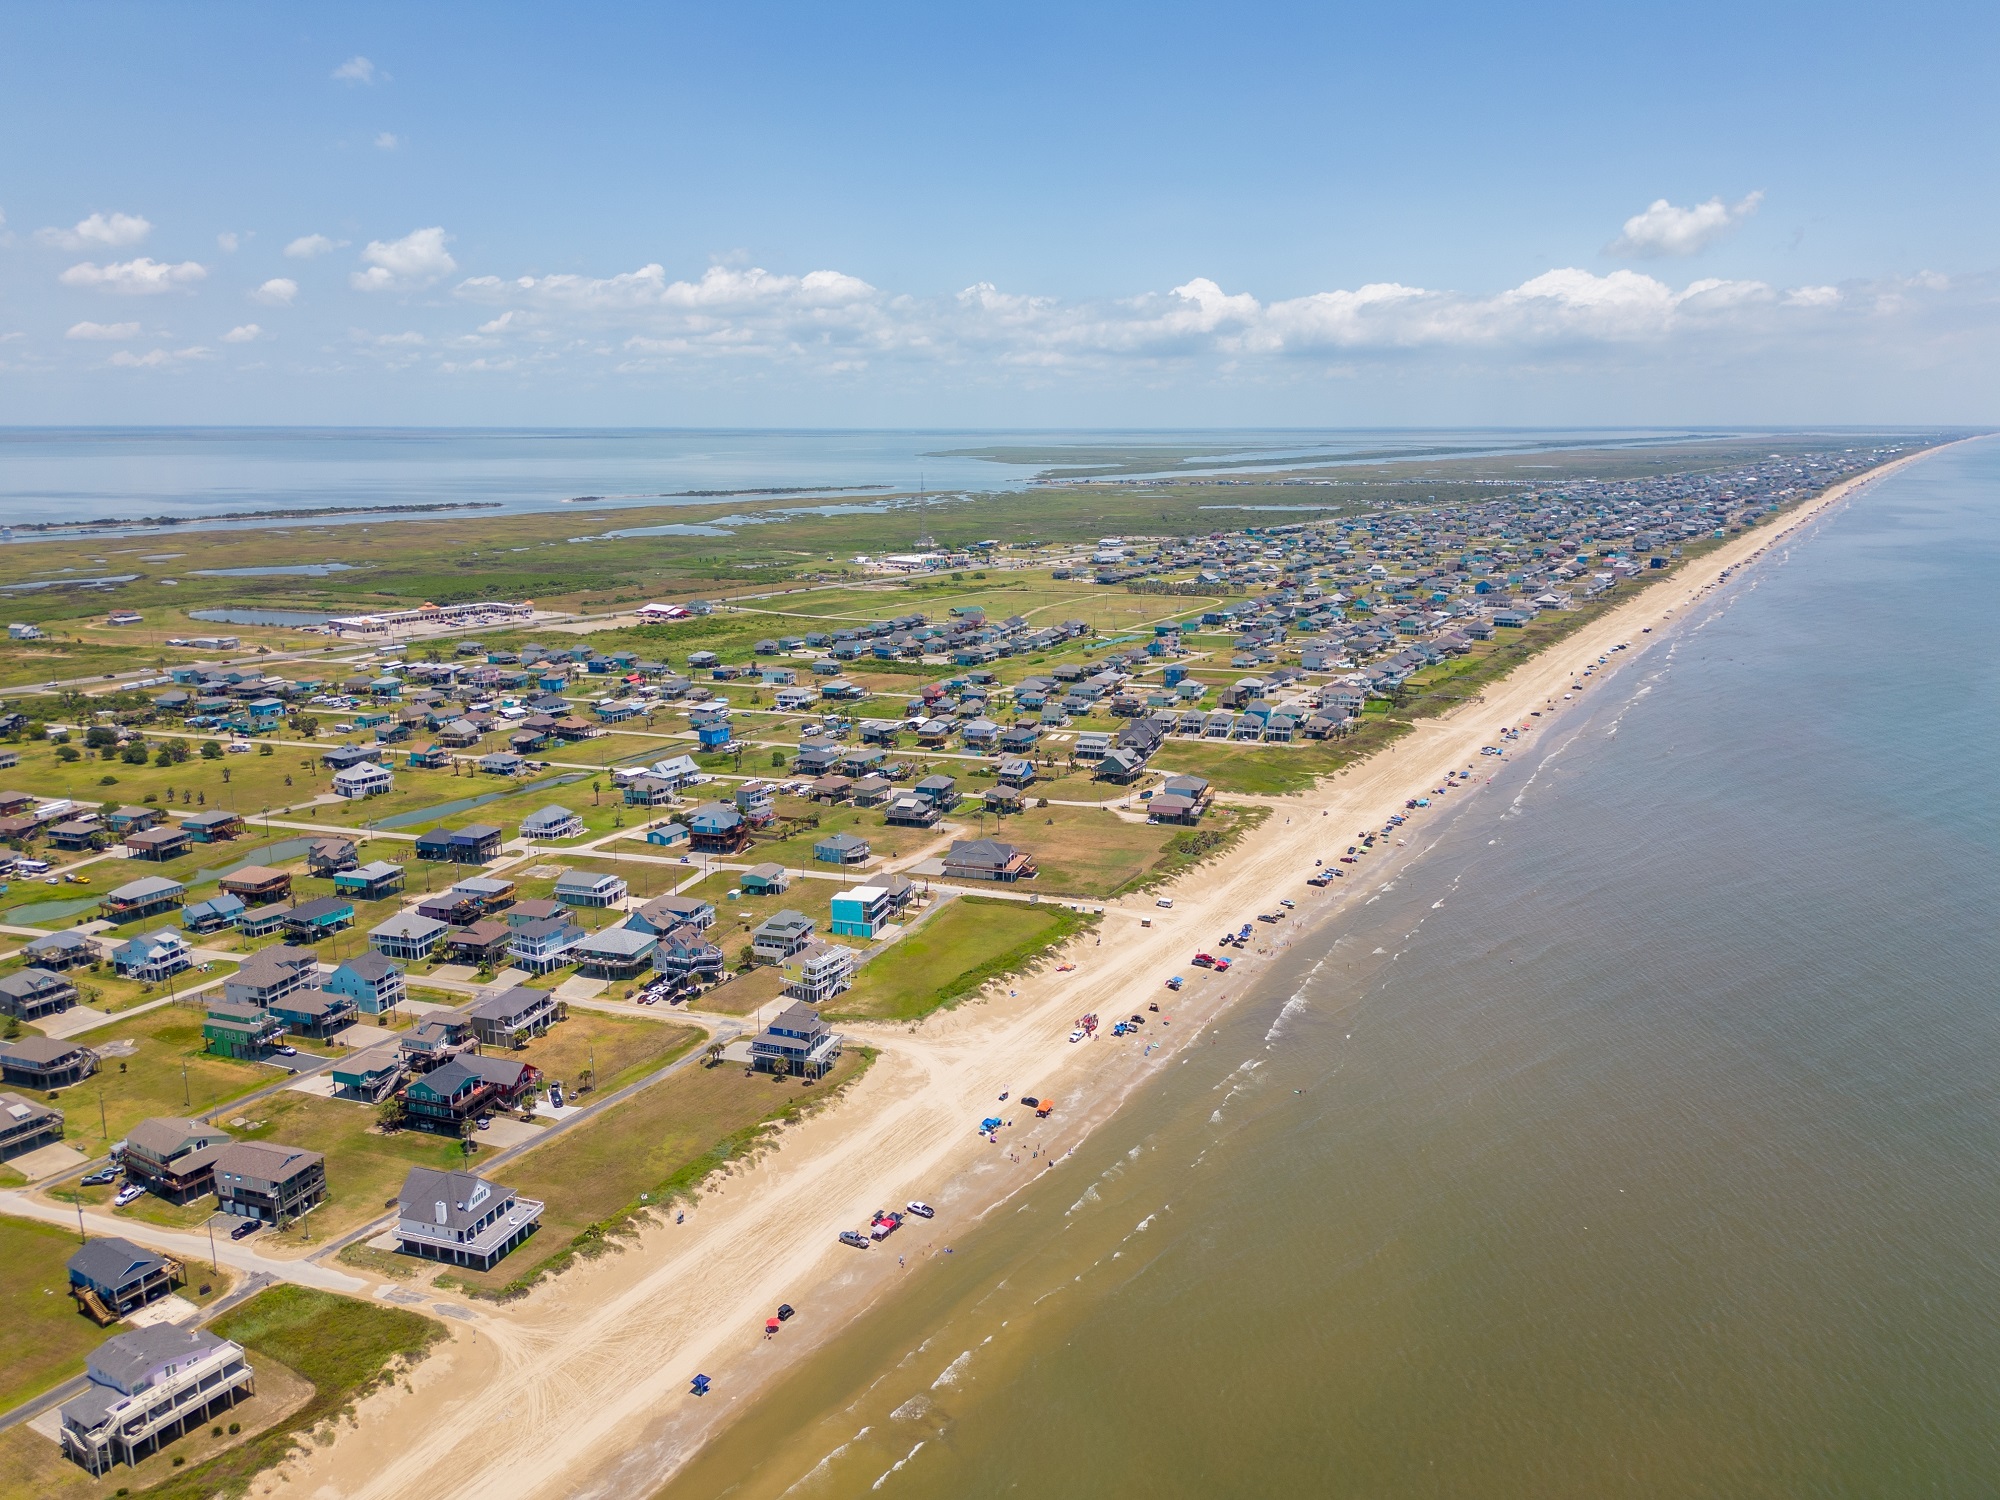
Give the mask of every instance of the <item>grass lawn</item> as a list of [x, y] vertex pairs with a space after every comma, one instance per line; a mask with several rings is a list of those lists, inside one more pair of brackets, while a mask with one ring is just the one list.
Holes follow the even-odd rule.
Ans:
[[752, 1151], [774, 1127], [837, 1091], [872, 1060], [864, 1049], [847, 1050], [829, 1078], [811, 1086], [729, 1065], [713, 1068], [696, 1064], [516, 1160], [505, 1171], [506, 1182], [519, 1193], [547, 1204], [537, 1233], [488, 1273], [453, 1269], [444, 1280], [488, 1296], [522, 1288], [539, 1274], [556, 1269], [573, 1254], [599, 1248], [634, 1214], [694, 1189], [711, 1172]]
[[964, 998], [989, 980], [1026, 966], [1087, 925], [1087, 920], [1067, 908], [963, 896], [948, 903], [863, 968], [854, 987], [830, 1004], [826, 1014], [838, 1018], [913, 1020]]
[[80, 1372], [86, 1355], [117, 1329], [102, 1329], [80, 1312], [68, 1295], [67, 1260], [80, 1244], [75, 1230], [5, 1217], [0, 1220], [0, 1262], [8, 1269], [0, 1281], [0, 1405], [3, 1411]]
[[755, 842], [738, 858], [749, 863], [776, 862], [792, 868], [832, 870], [838, 867], [818, 863], [813, 854], [814, 843], [837, 832], [852, 832], [868, 840], [876, 860], [898, 858], [936, 840], [936, 831], [888, 825], [882, 809], [865, 809], [848, 806], [819, 806], [801, 798], [777, 798], [776, 805], [781, 818], [818, 817], [818, 826], [781, 840]]
[[1341, 740], [1300, 741], [1287, 745], [1258, 745], [1170, 739], [1156, 755], [1153, 768], [1168, 773], [1204, 775], [1218, 792], [1257, 795], [1281, 795], [1309, 790], [1321, 776], [1330, 775], [1377, 749], [1402, 732], [1401, 727], [1377, 721]]
[[[169, 1005], [129, 1018], [116, 1019], [75, 1039], [105, 1054], [97, 1074], [60, 1094], [69, 1138], [90, 1152], [100, 1152], [142, 1119], [153, 1116], [182, 1116], [201, 1112], [280, 1077], [270, 1067], [214, 1056], [204, 1051], [201, 1030], [206, 1011], [199, 1003]], [[136, 1045], [133, 1053], [121, 1053], [117, 1044], [129, 1041]]]
[[[82, 1313], [68, 1295], [67, 1259], [79, 1246], [74, 1230], [6, 1217], [0, 1220], [0, 1262], [8, 1272], [0, 1281], [0, 1377], [0, 1410], [5, 1410], [80, 1372], [87, 1353], [124, 1327], [118, 1324], [102, 1329]], [[203, 1264], [188, 1265], [189, 1285], [176, 1290], [188, 1300], [204, 1306], [225, 1293], [231, 1281], [227, 1273], [218, 1276]]]
[[[256, 1103], [248, 1116], [225, 1116], [220, 1123], [239, 1139], [280, 1143], [319, 1151], [326, 1156], [328, 1199], [308, 1217], [305, 1228], [290, 1226], [276, 1236], [295, 1244], [305, 1232], [322, 1242], [379, 1216], [413, 1165], [447, 1169], [465, 1165], [459, 1142], [423, 1132], [403, 1131], [386, 1135], [376, 1129], [374, 1106], [284, 1090]], [[213, 1197], [201, 1200], [205, 1213], [215, 1210]], [[268, 1229], [259, 1238], [274, 1237]]]
[[573, 1086], [594, 1057], [598, 1092], [609, 1091], [624, 1086], [685, 1052], [705, 1034], [698, 1028], [656, 1019], [620, 1016], [572, 1005], [568, 1018], [508, 1057], [535, 1065], [547, 1079], [560, 1079]]
[[736, 975], [725, 983], [708, 991], [694, 1008], [702, 1011], [733, 1015], [751, 1014], [764, 1006], [780, 1002], [786, 981], [781, 966], [761, 966], [754, 970]]
[[[698, 865], [681, 865], [676, 857], [664, 864], [616, 858], [606, 855], [566, 855], [538, 857], [534, 864], [549, 864], [594, 874], [611, 873], [625, 880], [631, 894], [645, 898], [669, 892], [698, 870]], [[602, 916], [600, 909], [578, 909], [585, 917], [581, 925], [593, 928], [597, 924], [588, 918]], [[665, 854], [669, 852], [642, 845], [637, 848], [647, 854]], [[614, 912], [614, 916], [622, 920], [623, 912]], [[547, 885], [552, 892], [554, 883], [551, 879]]]
[[254, 1366], [260, 1357], [281, 1364], [310, 1383], [314, 1392], [305, 1405], [282, 1422], [207, 1461], [168, 1471], [168, 1478], [143, 1492], [151, 1500], [197, 1500], [242, 1494], [256, 1474], [278, 1462], [292, 1446], [292, 1436], [334, 1419], [396, 1371], [419, 1361], [446, 1332], [439, 1322], [402, 1309], [286, 1284], [266, 1290], [215, 1322], [213, 1331], [244, 1346]]
[[706, 936], [721, 948], [733, 968], [740, 949], [750, 942], [750, 930], [777, 911], [795, 910], [816, 921], [816, 934], [823, 937], [831, 931], [831, 899], [843, 886], [834, 880], [794, 876], [785, 893], [765, 896], [746, 894], [731, 902], [727, 892], [738, 888], [739, 872], [719, 871], [692, 887], [684, 894], [708, 901], [715, 907], [718, 917]]
[[1030, 888], [1046, 897], [1063, 894], [1102, 898], [1111, 896], [1150, 875], [1162, 859], [1174, 829], [1126, 820], [1109, 811], [1090, 808], [1052, 806], [1007, 819], [999, 836], [1032, 852], [1040, 872]]

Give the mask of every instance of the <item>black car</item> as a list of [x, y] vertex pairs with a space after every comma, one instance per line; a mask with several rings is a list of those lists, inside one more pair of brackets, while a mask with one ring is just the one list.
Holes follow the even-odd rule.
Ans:
[[261, 1229], [263, 1221], [256, 1219], [247, 1219], [231, 1230], [231, 1239], [238, 1240], [245, 1238]]
[[795, 1315], [795, 1309], [789, 1304], [782, 1304], [778, 1307], [776, 1315], [780, 1321], [787, 1321]]

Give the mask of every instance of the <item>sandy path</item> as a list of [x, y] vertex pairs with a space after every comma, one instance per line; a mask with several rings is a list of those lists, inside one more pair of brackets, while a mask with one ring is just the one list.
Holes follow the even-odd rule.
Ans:
[[[915, 1030], [860, 1031], [883, 1049], [881, 1059], [838, 1106], [787, 1132], [782, 1148], [706, 1195], [684, 1225], [649, 1228], [635, 1249], [576, 1268], [520, 1304], [482, 1311], [460, 1340], [486, 1338], [494, 1368], [477, 1382], [425, 1380], [414, 1393], [371, 1401], [359, 1430], [286, 1468], [296, 1493], [381, 1500], [421, 1493], [432, 1499], [646, 1493], [785, 1361], [759, 1339], [763, 1318], [783, 1299], [806, 1311], [785, 1333], [785, 1354], [826, 1336], [897, 1277], [895, 1254], [948, 1243], [951, 1233], [1048, 1163], [1024, 1160], [1037, 1139], [1061, 1153], [1248, 985], [1241, 970], [1218, 977], [1187, 966], [1190, 953], [1288, 896], [1299, 902], [1298, 920], [1256, 930], [1264, 948], [1380, 883], [1357, 870], [1323, 893], [1303, 885], [1317, 855], [1328, 857], [1457, 769], [1482, 765], [1478, 752], [1504, 723], [1520, 727], [1571, 689], [1581, 665], [1609, 652], [1587, 691], [1645, 657], [1655, 627], [1816, 514], [1909, 458], [1830, 492], [1774, 529], [1752, 531], [1654, 585], [1490, 687], [1482, 700], [1419, 726], [1392, 748], [1299, 798], [1275, 800], [1272, 817], [1226, 860], [1180, 882], [1172, 912], [1142, 907], [1154, 925], [1112, 920], [1071, 952], [1079, 969], [1024, 978], [1013, 997], [948, 1011]], [[1003, 1089], [1051, 1094], [1062, 1102], [1055, 1120], [1013, 1131], [1019, 1166], [971, 1130]], [[1065, 1043], [1076, 1014], [1126, 1015], [1157, 999], [1178, 1024], [1133, 1045]], [[933, 1198], [941, 1215], [864, 1254], [836, 1244], [835, 1232], [916, 1194]], [[700, 1404], [684, 1393], [696, 1369], [717, 1376], [718, 1393]], [[1161, 982], [1171, 972], [1188, 974], [1189, 988], [1170, 1000]]]

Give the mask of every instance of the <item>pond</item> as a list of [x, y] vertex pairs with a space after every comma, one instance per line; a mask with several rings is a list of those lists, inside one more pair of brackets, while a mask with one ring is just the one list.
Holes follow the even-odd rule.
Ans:
[[388, 816], [367, 826], [386, 830], [432, 824], [514, 794], [565, 785], [584, 780], [590, 773], [578, 772], [518, 785], [512, 783], [488, 793]]
[[308, 626], [325, 624], [333, 617], [327, 613], [276, 609], [247, 609], [214, 608], [189, 611], [189, 618], [203, 622], [253, 626]]
[[358, 565], [335, 561], [331, 562], [188, 570], [187, 576], [212, 577], [241, 577], [296, 576], [323, 577], [337, 572], [357, 570]]

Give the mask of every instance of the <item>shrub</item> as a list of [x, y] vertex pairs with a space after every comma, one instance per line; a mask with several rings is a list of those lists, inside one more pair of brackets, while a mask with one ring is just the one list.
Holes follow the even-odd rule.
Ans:
[[66, 744], [59, 744], [55, 752], [58, 759], [66, 763], [75, 762], [81, 758], [80, 752], [76, 748]]

